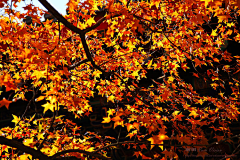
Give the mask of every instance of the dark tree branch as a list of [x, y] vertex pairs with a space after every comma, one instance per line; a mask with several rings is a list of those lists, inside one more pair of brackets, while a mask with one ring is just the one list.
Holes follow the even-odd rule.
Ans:
[[91, 62], [92, 66], [97, 69], [106, 74], [106, 72], [97, 65], [95, 63], [90, 53], [90, 51], [86, 41], [85, 34], [87, 32], [99, 26], [105, 19], [106, 18], [101, 18], [96, 24], [89, 28], [84, 30], [82, 30], [76, 27], [70, 23], [54, 8], [45, 0], [39, 0], [39, 1], [44, 7], [48, 9], [48, 11], [52, 13], [54, 17], [55, 17], [61, 22], [68, 28], [74, 32], [80, 35], [81, 40], [86, 54], [87, 55], [87, 59]]
[[[83, 30], [80, 29], [76, 27], [67, 21], [60, 13], [45, 0], [39, 0], [40, 3], [47, 9], [48, 9], [49, 12], [61, 22], [68, 28], [74, 32], [79, 34], [86, 33], [98, 27], [98, 26], [107, 18], [103, 17], [100, 19], [92, 26]], [[118, 16], [117, 14], [116, 16]]]
[[[108, 160], [112, 158], [108, 158], [101, 155], [97, 153], [91, 152], [86, 151], [77, 149], [72, 149], [63, 151], [57, 153], [51, 157], [49, 158], [54, 159], [55, 159], [61, 155], [68, 153], [74, 152], [87, 154], [88, 155], [99, 158], [104, 160]], [[59, 159], [61, 159], [60, 157]]]
[[84, 60], [79, 61], [69, 66], [68, 65], [68, 70], [74, 69], [75, 68], [80, 65], [89, 61], [88, 59], [84, 59]]
[[83, 46], [84, 49], [88, 60], [91, 62], [92, 66], [100, 71], [104, 74], [106, 74], [106, 73], [102, 68], [95, 64], [95, 63], [92, 57], [88, 46], [86, 41], [85, 34], [85, 33], [81, 34], [80, 35], [80, 36]]
[[16, 148], [22, 151], [31, 155], [35, 158], [38, 158], [40, 160], [74, 160], [79, 158], [73, 157], [58, 157], [60, 156], [67, 153], [75, 152], [82, 153], [95, 157], [105, 160], [109, 160], [112, 158], [108, 158], [101, 155], [97, 153], [91, 152], [86, 151], [77, 149], [67, 150], [60, 152], [59, 152], [54, 155], [49, 157], [41, 152], [30, 147], [24, 145], [16, 140], [10, 139], [8, 139], [2, 136], [0, 136], [0, 144], [6, 145], [11, 147]]
[[11, 147], [16, 148], [22, 151], [32, 155], [33, 157], [38, 158], [40, 159], [38, 160], [45, 160], [49, 159], [48, 156], [44, 155], [43, 153], [32, 148], [24, 145], [16, 140], [8, 139], [2, 136], [0, 136], [0, 144], [3, 144]]
[[79, 34], [83, 33], [83, 31], [73, 25], [66, 20], [60, 13], [45, 0], [39, 0], [40, 3], [47, 9], [48, 9], [49, 12], [61, 22], [68, 28], [74, 32]]

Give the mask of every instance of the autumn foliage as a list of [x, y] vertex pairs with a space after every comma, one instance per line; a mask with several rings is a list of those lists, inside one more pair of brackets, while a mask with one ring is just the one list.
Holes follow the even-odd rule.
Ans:
[[[196, 158], [205, 158], [214, 153], [208, 150], [216, 144], [228, 143], [233, 146], [233, 137], [238, 139], [239, 135], [232, 132], [231, 124], [238, 121], [239, 112], [240, 58], [238, 44], [240, 40], [239, 28], [240, 0], [234, 0], [160, 0], [137, 1], [131, 0], [108, 1], [96, 0], [71, 0], [67, 3], [68, 9], [68, 14], [63, 16], [45, 0], [38, 0], [45, 6], [46, 10], [42, 10], [32, 4], [28, 4], [24, 7], [25, 13], [18, 12], [14, 9], [21, 0], [1, 0], [0, 8], [6, 12], [0, 17], [0, 77], [1, 95], [12, 94], [0, 100], [0, 109], [6, 108], [11, 110], [11, 106], [18, 106], [19, 102], [25, 102], [26, 109], [21, 116], [12, 114], [12, 121], [15, 126], [6, 126], [0, 129], [0, 157], [14, 159], [112, 159], [183, 159], [190, 155]], [[87, 117], [92, 122], [96, 121], [92, 115], [95, 109], [91, 102], [97, 98], [102, 99], [106, 105], [106, 115], [101, 118], [101, 124], [112, 126], [106, 129], [112, 131], [103, 133], [84, 129], [80, 122]], [[222, 154], [231, 159], [236, 157], [240, 151], [239, 146], [235, 146], [232, 152], [220, 151], [216, 154]], [[50, 12], [57, 21], [50, 20], [42, 21], [41, 17]], [[32, 18], [32, 24], [27, 24], [22, 21], [27, 15]], [[28, 114], [28, 108], [37, 108], [35, 114]], [[100, 27], [105, 29], [103, 35], [99, 34]], [[25, 95], [31, 93], [30, 98]]]

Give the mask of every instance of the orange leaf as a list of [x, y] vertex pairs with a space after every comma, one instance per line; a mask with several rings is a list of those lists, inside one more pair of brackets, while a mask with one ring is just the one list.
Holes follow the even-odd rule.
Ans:
[[4, 99], [0, 101], [0, 109], [3, 105], [4, 106], [8, 109], [9, 109], [9, 104], [13, 102], [11, 101], [9, 101], [4, 98]]
[[177, 120], [178, 119], [180, 121], [182, 121], [182, 117], [184, 117], [184, 116], [181, 112], [180, 114], [175, 116]]
[[204, 159], [206, 155], [207, 155], [209, 154], [205, 151], [200, 151], [197, 156], [197, 157], [200, 156]]
[[118, 121], [123, 120], [119, 117], [121, 116], [115, 116], [117, 117], [113, 117], [112, 120], [113, 121]]
[[160, 145], [160, 148], [163, 149], [163, 146], [162, 145], [164, 140], [170, 139], [169, 138], [167, 135], [159, 133], [161, 134], [157, 135], [154, 135], [150, 138], [146, 140], [151, 141], [151, 150], [154, 146], [154, 144], [159, 145]]
[[134, 128], [132, 124], [128, 123], [127, 126], [128, 133], [132, 128]]
[[201, 64], [202, 62], [197, 58], [194, 59], [195, 65], [195, 67], [200, 66], [201, 68]]

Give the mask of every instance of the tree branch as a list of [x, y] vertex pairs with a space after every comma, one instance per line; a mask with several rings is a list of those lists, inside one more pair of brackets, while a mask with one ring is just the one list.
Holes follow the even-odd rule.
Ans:
[[71, 150], [67, 150], [59, 152], [55, 154], [51, 157], [49, 158], [54, 159], [55, 159], [61, 155], [68, 153], [74, 152], [87, 154], [88, 155], [92, 156], [105, 160], [109, 160], [112, 158], [108, 158], [101, 155], [97, 153], [91, 152], [86, 151], [77, 149], [69, 149]]
[[33, 157], [38, 158], [40, 159], [38, 160], [45, 160], [49, 159], [48, 156], [44, 155], [43, 153], [32, 148], [24, 145], [16, 140], [8, 139], [2, 136], [0, 136], [0, 144], [3, 144], [11, 147], [16, 148], [22, 151], [32, 155]]
[[68, 65], [68, 70], [74, 69], [75, 68], [80, 65], [89, 61], [88, 59], [84, 59], [84, 60], [79, 61], [69, 66]]
[[44, 7], [48, 9], [48, 11], [52, 13], [54, 17], [55, 17], [61, 22], [68, 28], [74, 32], [79, 34], [84, 48], [85, 52], [87, 56], [87, 58], [91, 63], [93, 67], [97, 69], [106, 74], [106, 72], [97, 65], [95, 63], [93, 60], [92, 56], [91, 56], [89, 48], [86, 41], [85, 34], [87, 32], [99, 26], [105, 19], [106, 18], [101, 18], [96, 24], [89, 28], [84, 30], [82, 30], [76, 27], [70, 23], [54, 8], [45, 0], [39, 0], [39, 1]]
[[84, 33], [82, 30], [76, 27], [67, 21], [60, 13], [45, 0], [39, 0], [40, 3], [47, 9], [48, 9], [49, 12], [61, 22], [68, 28], [74, 32], [79, 34]]

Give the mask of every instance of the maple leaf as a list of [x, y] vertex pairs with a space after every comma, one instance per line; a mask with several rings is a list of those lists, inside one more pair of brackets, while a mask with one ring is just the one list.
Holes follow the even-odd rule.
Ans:
[[193, 116], [195, 118], [200, 114], [196, 114], [198, 113], [194, 110], [192, 110], [190, 114], [189, 115], [189, 116]]
[[136, 122], [134, 122], [133, 125], [139, 132], [139, 126], [140, 124]]
[[92, 26], [93, 23], [96, 23], [93, 17], [91, 17], [86, 21], [86, 25], [87, 24], [90, 26]]
[[20, 154], [19, 159], [23, 160], [27, 160], [32, 159], [32, 156], [29, 154], [23, 154], [25, 155], [21, 155]]
[[126, 124], [128, 132], [135, 127], [131, 124], [129, 123], [127, 124]]
[[107, 111], [107, 112], [109, 116], [114, 114], [116, 112], [115, 109], [108, 108], [110, 109]]
[[133, 77], [138, 76], [140, 76], [138, 74], [138, 70], [137, 70], [133, 72], [132, 75]]
[[108, 97], [107, 100], [113, 102], [114, 102], [115, 97], [116, 96], [112, 95]]
[[141, 153], [140, 151], [135, 151], [133, 155], [134, 155], [138, 158]]
[[169, 92], [170, 91], [165, 91], [163, 95], [162, 93], [162, 99], [163, 101], [168, 100]]
[[44, 113], [48, 110], [51, 110], [53, 113], [56, 107], [56, 105], [46, 102], [48, 103], [45, 104], [41, 106], [45, 108], [44, 109], [43, 113]]
[[172, 114], [174, 117], [177, 116], [180, 111], [174, 111]]
[[147, 149], [146, 145], [144, 144], [138, 146], [142, 149]]
[[168, 76], [168, 80], [169, 82], [173, 82], [174, 81], [174, 77], [170, 76], [169, 78]]
[[185, 116], [181, 113], [175, 116], [177, 120], [178, 119], [180, 121], [182, 121], [182, 117], [183, 117]]
[[193, 73], [193, 76], [197, 77], [198, 79], [199, 77], [199, 75], [197, 73]]
[[181, 67], [185, 72], [187, 68], [188, 70], [189, 68], [187, 65], [187, 63], [183, 63], [182, 62]]
[[153, 135], [151, 138], [147, 139], [147, 140], [151, 142], [151, 150], [154, 146], [155, 145], [159, 145], [159, 146], [163, 151], [163, 145], [162, 145], [164, 140], [168, 140], [169, 138], [167, 135], [159, 133], [161, 134], [157, 135]]
[[111, 119], [110, 117], [105, 117], [103, 118], [104, 120], [100, 123], [108, 123], [112, 120]]
[[4, 98], [2, 98], [4, 99], [0, 101], [0, 108], [4, 106], [8, 109], [9, 109], [9, 104], [13, 102], [11, 101], [9, 101]]
[[216, 16], [218, 17], [218, 22], [220, 23], [224, 21], [228, 21], [228, 17], [229, 18], [231, 17], [228, 15], [220, 15]]
[[194, 59], [195, 65], [195, 67], [200, 66], [201, 68], [202, 62], [203, 61], [201, 61], [197, 58]]
[[40, 78], [46, 78], [45, 73], [47, 73], [46, 69], [45, 71], [39, 71], [35, 70], [32, 75], [32, 77], [36, 77], [38, 81]]
[[15, 125], [18, 123], [19, 123], [20, 119], [20, 117], [18, 117], [12, 114], [12, 115], [14, 119], [11, 121], [16, 124]]
[[23, 142], [24, 145], [29, 146], [33, 143], [33, 137], [29, 139], [25, 139]]
[[208, 7], [206, 6], [210, 3], [208, 2], [212, 2], [212, 0], [200, 0], [205, 2], [205, 7]]
[[177, 154], [171, 150], [169, 151], [165, 149], [162, 153], [164, 154], [166, 159], [168, 158], [172, 159], [173, 158], [178, 158]]
[[198, 151], [197, 157], [202, 157], [204, 159], [206, 156], [207, 155], [209, 154], [205, 151], [200, 151], [199, 153]]
[[218, 142], [222, 140], [224, 137], [224, 136], [215, 135], [213, 138], [216, 138]]
[[133, 130], [131, 133], [127, 133], [129, 134], [125, 137], [130, 137], [130, 139], [137, 134], [137, 130]]

